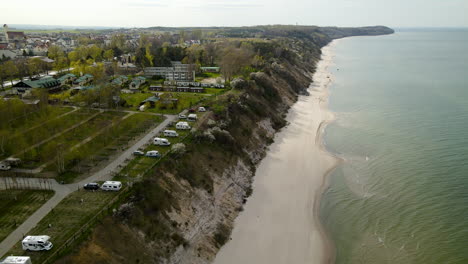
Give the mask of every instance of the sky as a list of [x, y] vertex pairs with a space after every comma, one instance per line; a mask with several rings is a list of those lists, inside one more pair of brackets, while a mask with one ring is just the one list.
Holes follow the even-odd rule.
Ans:
[[113, 0], [82, 0], [78, 1], [62, 0], [0, 0], [1, 5], [0, 14], [0, 24], [26, 24], [49, 25], [84, 26], [135, 27], [166, 26], [243, 26], [277, 24], [289, 24], [331, 26], [360, 26], [383, 25], [394, 27], [468, 27], [468, 0], [249, 0]]

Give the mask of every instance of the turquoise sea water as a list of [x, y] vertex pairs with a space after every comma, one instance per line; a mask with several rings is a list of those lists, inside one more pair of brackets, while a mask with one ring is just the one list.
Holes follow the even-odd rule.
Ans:
[[341, 40], [334, 46], [335, 64], [330, 70], [335, 80], [330, 89], [330, 110], [336, 114], [336, 121], [326, 128], [324, 140], [327, 149], [345, 160], [328, 178], [330, 186], [323, 194], [320, 209], [321, 219], [336, 247], [336, 263], [419, 263], [423, 264], [468, 263], [468, 31], [439, 31], [429, 32], [398, 32], [394, 35], [374, 37], [358, 37]]

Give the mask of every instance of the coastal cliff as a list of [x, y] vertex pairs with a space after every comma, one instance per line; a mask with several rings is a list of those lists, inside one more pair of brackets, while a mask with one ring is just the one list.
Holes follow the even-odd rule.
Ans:
[[300, 94], [306, 94], [321, 53], [320, 49], [333, 39], [356, 35], [373, 35], [394, 33], [391, 29], [383, 27], [354, 28], [278, 27], [238, 28], [226, 29], [225, 35], [234, 37], [239, 34], [246, 38], [259, 35], [259, 29], [263, 37], [272, 39], [267, 42], [249, 42], [264, 60], [258, 71], [245, 78], [236, 78], [231, 83], [232, 91], [206, 104], [212, 110], [200, 120], [190, 136], [184, 152], [174, 153], [157, 167], [151, 175], [133, 186], [132, 194], [113, 215], [107, 217], [94, 230], [90, 237], [69, 255], [62, 258], [59, 263], [210, 263], [222, 245], [229, 240], [234, 221], [252, 191], [251, 185], [257, 165], [265, 155], [269, 145], [273, 142], [275, 133], [286, 125], [285, 115]]

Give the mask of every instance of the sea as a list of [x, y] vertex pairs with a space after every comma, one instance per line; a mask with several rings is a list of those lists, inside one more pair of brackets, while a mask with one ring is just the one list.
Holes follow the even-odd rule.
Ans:
[[328, 151], [343, 161], [327, 177], [328, 185], [320, 200], [320, 219], [328, 236], [334, 244], [337, 264], [349, 263], [372, 264], [388, 263], [405, 264], [468, 264], [468, 29], [413, 29], [408, 30], [397, 30], [395, 34], [375, 37], [352, 37], [339, 40], [332, 44], [333, 65], [328, 68], [333, 81], [330, 87], [329, 108], [335, 115], [335, 120], [326, 127], [323, 136], [323, 144]]

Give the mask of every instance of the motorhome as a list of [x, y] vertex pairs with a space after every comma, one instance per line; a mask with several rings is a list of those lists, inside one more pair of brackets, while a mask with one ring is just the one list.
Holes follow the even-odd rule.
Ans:
[[105, 191], [119, 191], [122, 187], [122, 183], [119, 181], [106, 181], [101, 185], [101, 189]]
[[26, 236], [22, 241], [22, 246], [23, 250], [37, 251], [50, 250], [53, 246], [53, 244], [49, 241], [51, 237], [44, 235], [40, 235], [42, 236]]
[[163, 132], [164, 136], [171, 137], [177, 137], [179, 136], [177, 132], [173, 130], [166, 130]]
[[4, 162], [0, 162], [0, 170], [6, 171], [11, 169], [11, 167], [8, 163]]
[[155, 158], [161, 157], [160, 153], [158, 151], [154, 150], [150, 151], [149, 151], [144, 155], [147, 157], [154, 157], [152, 158], [157, 157]]
[[153, 139], [153, 143], [154, 145], [165, 146], [169, 146], [170, 144], [170, 142], [165, 138], [161, 138], [157, 137]]
[[188, 121], [196, 121], [197, 119], [197, 115], [195, 114], [189, 114], [187, 118]]
[[176, 129], [184, 130], [188, 130], [191, 129], [190, 125], [186, 122], [178, 122], [176, 125]]
[[31, 260], [29, 256], [10, 256], [1, 261], [0, 262], [2, 264], [32, 264]]

